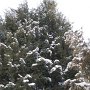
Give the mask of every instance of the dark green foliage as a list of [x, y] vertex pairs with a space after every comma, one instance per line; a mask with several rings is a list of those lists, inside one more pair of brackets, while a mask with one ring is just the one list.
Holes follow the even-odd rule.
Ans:
[[66, 72], [65, 73], [64, 75], [65, 79], [74, 79], [76, 74], [78, 73], [78, 71], [72, 68], [70, 69]]
[[[64, 70], [66, 69], [68, 62], [70, 62], [72, 59], [72, 48], [71, 50], [67, 44], [66, 46], [65, 40], [64, 33], [69, 30], [71, 29], [71, 25], [65, 18], [62, 14], [57, 12], [56, 9], [56, 3], [52, 0], [44, 0], [38, 8], [30, 11], [29, 10], [27, 2], [23, 3], [25, 4], [20, 4], [20, 5], [17, 10], [10, 9], [12, 10], [7, 12], [6, 11], [5, 19], [3, 25], [0, 24], [0, 25], [5, 27], [6, 32], [1, 32], [2, 35], [1, 36], [2, 38], [3, 34], [4, 34], [6, 38], [5, 38], [4, 42], [1, 42], [0, 45], [0, 84], [1, 84], [5, 85], [2, 87], [6, 90], [45, 90], [63, 90], [63, 83], [66, 79], [71, 78], [72, 80], [73, 79], [76, 72], [71, 74], [70, 78], [69, 75], [68, 77], [69, 72], [68, 71], [65, 75], [67, 76], [64, 77]], [[2, 41], [2, 40], [0, 37], [0, 41]], [[71, 72], [73, 70], [69, 71]]]
[[24, 4], [20, 4], [17, 10], [16, 9], [17, 21], [20, 21], [22, 25], [23, 24], [25, 23], [25, 19], [28, 20], [29, 18], [29, 13], [28, 2], [27, 4], [26, 0]]
[[12, 10], [6, 12], [5, 17], [5, 21], [4, 25], [5, 23], [5, 28], [7, 31], [11, 31], [13, 34], [18, 28], [16, 20], [16, 16], [15, 18], [16, 14], [16, 13], [14, 9], [10, 9]]

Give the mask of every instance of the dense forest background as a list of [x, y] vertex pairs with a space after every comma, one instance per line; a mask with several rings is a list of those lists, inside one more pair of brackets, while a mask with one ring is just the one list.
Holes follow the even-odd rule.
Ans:
[[24, 3], [19, 5], [19, 7], [15, 10], [16, 9], [11, 9], [5, 12], [5, 19], [0, 18], [0, 90], [90, 90], [90, 43], [86, 44], [83, 38], [83, 33], [80, 31], [74, 31], [73, 32], [71, 23], [65, 18], [63, 14], [56, 9], [56, 2], [52, 0], [43, 0], [43, 1], [38, 8], [29, 10], [28, 4], [29, 3], [25, 2]]

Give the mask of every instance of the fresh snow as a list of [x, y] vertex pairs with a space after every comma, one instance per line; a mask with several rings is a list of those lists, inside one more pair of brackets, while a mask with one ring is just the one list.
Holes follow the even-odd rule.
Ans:
[[39, 64], [35, 63], [31, 65], [33, 66], [31, 67], [37, 66]]
[[36, 62], [39, 63], [37, 62], [43, 61], [47, 64], [53, 65], [51, 64], [53, 64], [51, 60], [50, 59], [46, 59], [42, 57], [40, 58], [38, 58]]
[[80, 83], [75, 83], [76, 85], [82, 87], [86, 90], [90, 90], [90, 83], [82, 82]]
[[58, 64], [60, 62], [57, 58], [54, 62], [56, 64]]
[[58, 69], [61, 71], [62, 71], [62, 66], [60, 65], [56, 65], [51, 69], [50, 73], [52, 73]]
[[39, 24], [39, 21], [33, 21], [32, 24], [37, 25]]
[[35, 86], [35, 83], [30, 83], [27, 85], [31, 86]]
[[27, 78], [32, 78], [32, 76], [28, 74], [26, 74], [25, 78], [24, 76], [25, 80]]
[[23, 83], [28, 83], [29, 81], [30, 80], [27, 79], [23, 80]]
[[28, 52], [27, 55], [32, 55], [34, 53], [39, 51], [39, 48], [37, 47], [33, 50]]
[[17, 85], [12, 82], [10, 82], [3, 88], [12, 87], [10, 86], [14, 86]]
[[85, 86], [89, 86], [90, 88], [90, 83], [82, 82], [80, 83], [76, 83], [76, 85]]
[[0, 47], [8, 48], [4, 43], [0, 43]]
[[23, 58], [19, 58], [21, 59], [19, 60], [21, 64], [26, 64], [26, 63]]
[[0, 84], [0, 88], [3, 88], [5, 86], [2, 84]]

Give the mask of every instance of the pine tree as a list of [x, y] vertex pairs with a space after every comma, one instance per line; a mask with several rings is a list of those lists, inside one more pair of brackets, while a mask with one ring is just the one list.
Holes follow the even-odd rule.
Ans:
[[[65, 18], [62, 14], [57, 12], [56, 8], [56, 4], [55, 1], [51, 0], [44, 0], [38, 8], [30, 11], [26, 2], [25, 3], [20, 5], [17, 10], [10, 9], [12, 10], [6, 14], [4, 23], [5, 29], [6, 30], [5, 35], [6, 37], [4, 42], [0, 42], [0, 65], [1, 69], [0, 74], [0, 82], [2, 85], [1, 89], [2, 88], [11, 90], [40, 90], [38, 89], [44, 90], [42, 89], [49, 90], [62, 90], [64, 89], [62, 83], [67, 79], [68, 75], [64, 76], [65, 71], [68, 63], [69, 62], [71, 61], [73, 56], [72, 53], [72, 49], [69, 48], [69, 44], [68, 46], [65, 42], [65, 38], [64, 33], [71, 29], [71, 25]], [[74, 72], [73, 77], [69, 77], [71, 78], [74, 78]]]
[[[72, 49], [70, 49], [68, 45], [65, 44], [64, 37], [64, 33], [72, 28], [71, 27], [71, 26], [69, 22], [64, 18], [62, 14], [56, 12], [56, 3], [52, 0], [44, 0], [42, 4], [37, 9], [32, 12], [30, 12], [30, 17], [31, 15], [32, 19], [38, 22], [36, 27], [34, 27], [35, 23], [32, 27], [35, 31], [35, 38], [33, 44], [37, 43], [36, 44], [36, 46], [39, 47], [39, 52], [40, 56], [46, 58], [44, 59], [48, 59], [52, 61], [53, 63], [52, 67], [50, 68], [51, 70], [49, 72], [49, 77], [50, 77], [52, 81], [51, 86], [51, 88], [62, 87], [59, 84], [59, 82], [63, 82], [64, 81], [63, 72], [65, 69], [67, 65], [67, 63], [71, 61], [72, 57]], [[42, 75], [42, 72], [41, 74], [40, 72], [38, 76], [41, 75], [39, 78], [43, 79], [41, 78], [47, 77], [46, 75]], [[55, 71], [52, 72], [53, 68], [55, 68]], [[40, 86], [38, 82], [38, 84], [42, 89], [43, 87], [42, 88], [40, 83]], [[54, 62], [55, 62], [57, 61], [59, 62], [54, 64]], [[74, 75], [76, 74], [75, 72]], [[56, 75], [57, 77], [54, 76]], [[73, 77], [74, 79], [74, 76]], [[42, 84], [42, 81], [41, 82]]]

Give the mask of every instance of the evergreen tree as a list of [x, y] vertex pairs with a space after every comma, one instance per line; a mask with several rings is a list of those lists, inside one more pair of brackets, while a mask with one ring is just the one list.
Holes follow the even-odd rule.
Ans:
[[25, 3], [20, 5], [17, 10], [10, 9], [12, 10], [8, 12], [7, 12], [5, 17], [4, 26], [6, 31], [5, 34], [5, 38], [4, 42], [0, 42], [0, 84], [1, 84], [0, 88], [4, 88], [1, 90], [30, 90], [45, 90], [64, 90], [63, 83], [67, 78], [73, 79], [76, 72], [72, 74], [69, 78], [68, 72], [67, 74], [65, 71], [67, 67], [67, 64], [71, 61], [73, 57], [72, 53], [72, 49], [65, 43], [65, 38], [64, 34], [69, 30], [71, 30], [71, 25], [65, 18], [62, 14], [57, 12], [56, 8], [56, 4], [55, 1], [51, 0], [43, 0], [43, 2], [37, 9], [31, 10], [29, 13], [29, 9], [26, 1]]

